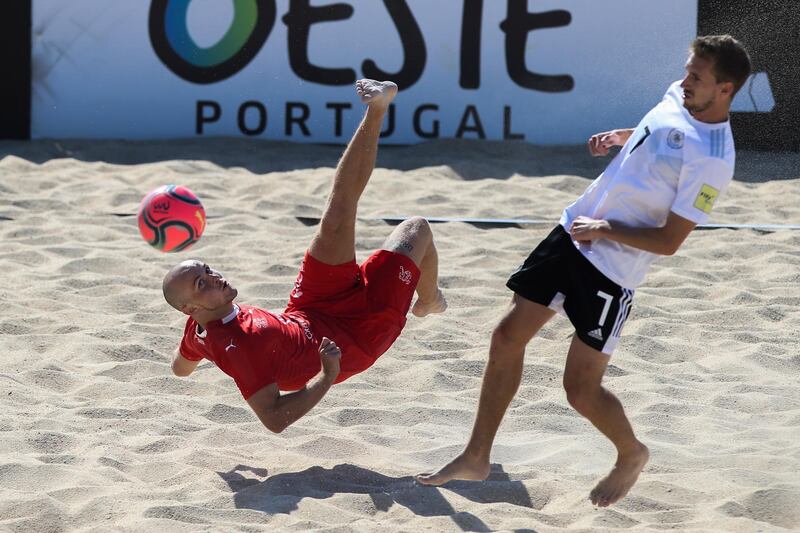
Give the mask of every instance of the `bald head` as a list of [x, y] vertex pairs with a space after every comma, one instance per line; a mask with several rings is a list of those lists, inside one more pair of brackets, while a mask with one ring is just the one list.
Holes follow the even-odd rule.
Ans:
[[178, 310], [182, 311], [187, 302], [187, 281], [193, 270], [203, 266], [202, 262], [195, 260], [186, 260], [172, 267], [163, 278], [162, 289], [165, 300], [173, 307]]
[[171, 306], [185, 314], [190, 315], [199, 322], [217, 319], [225, 316], [232, 308], [232, 303], [238, 294], [237, 290], [229, 284], [222, 274], [201, 261], [195, 260], [186, 260], [175, 266], [167, 272], [162, 283], [162, 289], [165, 299]]

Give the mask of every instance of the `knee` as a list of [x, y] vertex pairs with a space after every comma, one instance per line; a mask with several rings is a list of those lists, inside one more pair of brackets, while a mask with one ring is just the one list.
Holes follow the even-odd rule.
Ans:
[[568, 403], [579, 413], [586, 413], [598, 404], [597, 395], [600, 391], [600, 387], [586, 382], [582, 380], [566, 377], [565, 375], [563, 383]]
[[508, 354], [516, 354], [523, 353], [528, 340], [518, 338], [505, 324], [501, 323], [494, 330], [491, 338], [490, 357], [494, 358], [501, 357]]
[[404, 223], [416, 226], [429, 228], [429, 223], [425, 217], [419, 216], [413, 216], [406, 219]]
[[418, 238], [429, 239], [432, 237], [432, 230], [428, 221], [428, 220], [420, 216], [414, 216], [404, 221], [405, 228], [409, 233]]

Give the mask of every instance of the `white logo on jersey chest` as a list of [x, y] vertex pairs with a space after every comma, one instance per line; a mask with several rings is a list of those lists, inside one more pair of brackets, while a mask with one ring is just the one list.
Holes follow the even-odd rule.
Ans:
[[677, 128], [673, 128], [669, 133], [667, 137], [667, 143], [670, 148], [675, 149], [679, 149], [683, 147], [684, 143], [685, 134], [681, 129]]

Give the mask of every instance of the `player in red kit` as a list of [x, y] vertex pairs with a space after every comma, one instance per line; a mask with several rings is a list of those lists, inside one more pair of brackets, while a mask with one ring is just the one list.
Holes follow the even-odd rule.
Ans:
[[360, 265], [355, 262], [355, 224], [358, 201], [373, 171], [383, 118], [398, 89], [395, 83], [361, 80], [356, 83], [356, 92], [367, 106], [365, 115], [339, 162], [320, 225], [304, 257], [287, 306], [281, 314], [234, 302], [238, 292], [221, 274], [199, 260], [187, 260], [175, 266], [164, 276], [163, 295], [169, 304], [189, 316], [180, 346], [173, 357], [172, 370], [178, 376], [189, 376], [202, 359], [209, 359], [233, 379], [247, 402], [268, 429], [279, 433], [310, 411], [319, 402], [331, 386], [367, 369], [389, 348], [403, 330], [414, 293], [418, 296], [411, 312], [419, 317], [444, 311], [447, 305], [438, 283], [438, 258], [429, 223], [421, 217], [410, 218], [397, 226], [381, 248]]

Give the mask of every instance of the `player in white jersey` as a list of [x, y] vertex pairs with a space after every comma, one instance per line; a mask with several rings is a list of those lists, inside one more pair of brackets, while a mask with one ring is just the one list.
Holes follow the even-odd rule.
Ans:
[[647, 447], [637, 439], [618, 399], [600, 383], [631, 307], [634, 293], [655, 257], [674, 254], [695, 226], [706, 221], [715, 202], [732, 180], [735, 154], [728, 116], [733, 97], [751, 73], [750, 60], [743, 46], [729, 35], [699, 37], [691, 44], [684, 80], [671, 84], [662, 101], [647, 113], [635, 129], [615, 130], [591, 136], [588, 145], [593, 156], [607, 155], [612, 146], [623, 146], [605, 170], [574, 203], [565, 209], [558, 226], [542, 241], [506, 283], [514, 292], [510, 308], [494, 330], [473, 431], [464, 451], [437, 472], [416, 475], [418, 482], [437, 486], [453, 479], [482, 480], [490, 473], [490, 451], [499, 425], [520, 384], [526, 344], [557, 311], [566, 315], [576, 329], [567, 356], [563, 381], [569, 403], [616, 445], [617, 457], [614, 467], [590, 492], [592, 504], [608, 506], [628, 494], [650, 456]]

